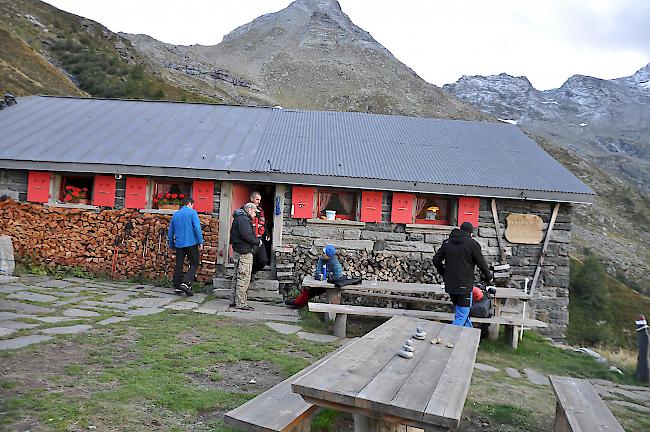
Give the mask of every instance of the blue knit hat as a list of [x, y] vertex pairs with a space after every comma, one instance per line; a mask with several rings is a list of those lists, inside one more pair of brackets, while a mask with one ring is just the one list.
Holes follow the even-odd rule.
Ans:
[[331, 244], [327, 244], [326, 247], [323, 248], [323, 253], [324, 253], [329, 257], [331, 258], [332, 257], [336, 254], [336, 250], [335, 246]]

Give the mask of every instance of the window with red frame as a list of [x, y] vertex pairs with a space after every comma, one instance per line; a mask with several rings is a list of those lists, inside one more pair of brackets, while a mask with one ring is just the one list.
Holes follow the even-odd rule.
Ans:
[[192, 183], [188, 182], [168, 180], [154, 181], [152, 205], [153, 209], [171, 207], [179, 208], [184, 198], [191, 196], [192, 188]]
[[423, 224], [450, 225], [450, 211], [451, 205], [450, 198], [432, 195], [416, 195], [415, 202], [415, 207], [414, 211], [415, 215], [415, 223]]
[[92, 201], [92, 194], [94, 179], [92, 176], [69, 176], [63, 175], [61, 178], [61, 186], [58, 195], [58, 201], [62, 203], [71, 204], [90, 204]]
[[357, 193], [347, 191], [324, 189], [318, 189], [317, 192], [318, 196], [317, 205], [317, 216], [320, 218], [325, 217], [327, 210], [336, 211], [336, 219], [347, 220], [356, 220], [357, 216]]

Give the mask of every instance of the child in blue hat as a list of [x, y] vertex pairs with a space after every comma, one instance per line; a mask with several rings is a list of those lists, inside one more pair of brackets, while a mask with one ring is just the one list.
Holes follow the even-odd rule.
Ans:
[[[331, 244], [328, 244], [323, 248], [321, 257], [319, 257], [316, 267], [314, 276], [317, 280], [323, 277], [330, 282], [338, 280], [343, 278], [343, 269], [336, 255], [337, 252], [335, 246]], [[305, 306], [310, 299], [325, 292], [325, 288], [303, 288], [302, 292], [293, 300], [289, 299], [285, 300], [285, 304], [291, 307], [298, 308]], [[326, 272], [322, 272], [324, 268]]]

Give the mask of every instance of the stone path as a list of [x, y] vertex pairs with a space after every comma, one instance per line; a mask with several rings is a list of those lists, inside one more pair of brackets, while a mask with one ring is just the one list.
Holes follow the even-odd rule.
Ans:
[[205, 293], [197, 293], [191, 297], [175, 295], [173, 289], [148, 285], [85, 280], [80, 278], [53, 279], [45, 276], [27, 275], [17, 278], [0, 278], [0, 351], [20, 348], [50, 340], [58, 335], [75, 334], [89, 331], [98, 326], [108, 326], [127, 321], [134, 317], [161, 313], [167, 310], [220, 316], [243, 320], [261, 321], [284, 334], [292, 334], [307, 340], [323, 343], [331, 343], [338, 340], [334, 336], [304, 332], [296, 324], [299, 320], [298, 311], [279, 305], [257, 302], [248, 302], [254, 307], [255, 311], [245, 311], [229, 308], [229, 301], [225, 299], [210, 299]]

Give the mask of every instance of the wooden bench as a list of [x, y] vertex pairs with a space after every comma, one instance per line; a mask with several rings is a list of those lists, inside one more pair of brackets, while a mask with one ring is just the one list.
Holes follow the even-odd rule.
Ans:
[[554, 432], [596, 432], [600, 431], [615, 432], [623, 432], [624, 430], [606, 405], [600, 398], [595, 390], [587, 380], [568, 377], [549, 376], [550, 381], [557, 398], [556, 415], [554, 425]]
[[318, 407], [310, 403], [306, 403], [300, 395], [292, 392], [291, 384], [296, 380], [330, 358], [340, 350], [354, 343], [358, 340], [354, 339], [296, 374], [290, 377], [249, 401], [225, 414], [224, 423], [247, 431], [256, 432], [284, 431], [289, 432], [306, 432], [310, 430], [312, 416]]
[[[450, 322], [454, 320], [454, 313], [432, 311], [371, 307], [317, 303], [310, 302], [308, 306], [311, 312], [335, 313], [337, 321], [344, 323], [342, 328], [335, 325], [336, 336], [341, 337], [345, 337], [345, 324], [347, 320], [347, 315], [356, 315], [382, 317], [405, 316], [433, 320]], [[516, 327], [525, 326], [531, 328], [543, 328], [548, 326], [548, 324], [539, 320], [529, 319], [524, 319], [520, 317], [497, 316], [489, 318], [471, 318], [472, 322], [505, 325], [505, 338], [512, 347], [516, 349], [518, 345], [518, 334]]]
[[[429, 284], [363, 280], [361, 284], [346, 286], [342, 288], [338, 288], [333, 284], [326, 281], [319, 281], [310, 276], [305, 276], [302, 281], [302, 286], [310, 288], [321, 288], [326, 289], [326, 301], [331, 304], [340, 304], [342, 293], [360, 296], [383, 298], [398, 300], [402, 302], [417, 302], [425, 304], [437, 303], [450, 304], [450, 301], [415, 297], [410, 297], [415, 294], [433, 294], [439, 296], [446, 296], [443, 284]], [[505, 304], [508, 300], [529, 301], [531, 296], [515, 288], [497, 287], [493, 297], [495, 317], [501, 317]], [[494, 323], [489, 326], [489, 338], [495, 341], [499, 335], [499, 323]], [[338, 319], [332, 316], [335, 321], [335, 336], [339, 332], [344, 331], [345, 323], [344, 318]]]

